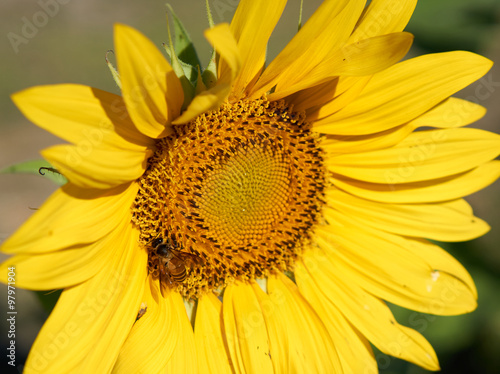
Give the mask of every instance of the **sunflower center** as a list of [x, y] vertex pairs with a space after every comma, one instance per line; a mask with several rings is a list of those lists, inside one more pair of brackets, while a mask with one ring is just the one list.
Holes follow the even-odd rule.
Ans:
[[215, 236], [236, 247], [244, 246], [262, 239], [262, 235], [266, 233], [281, 214], [285, 211], [290, 187], [289, 166], [281, 150], [276, 150], [268, 144], [250, 144], [242, 146], [224, 162], [217, 164], [214, 169], [208, 174], [201, 192], [206, 198], [200, 200], [200, 213], [213, 231]]
[[291, 270], [305, 243], [309, 240], [311, 227], [316, 223], [322, 206], [325, 179], [322, 155], [316, 138], [301, 114], [295, 113], [283, 102], [270, 102], [263, 99], [223, 105], [219, 110], [203, 114], [190, 123], [174, 127], [174, 134], [158, 141], [155, 154], [149, 161], [149, 168], [140, 180], [140, 189], [133, 208], [133, 219], [141, 233], [140, 241], [149, 254], [149, 272], [160, 280], [163, 287], [174, 287], [186, 297], [196, 297], [205, 292], [223, 287], [234, 279], [245, 280], [268, 276], [271, 272]]

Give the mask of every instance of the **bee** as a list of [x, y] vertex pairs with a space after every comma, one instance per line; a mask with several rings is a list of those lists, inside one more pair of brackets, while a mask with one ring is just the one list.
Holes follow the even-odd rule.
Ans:
[[162, 289], [162, 280], [164, 279], [168, 285], [183, 282], [187, 276], [187, 267], [192, 268], [199, 266], [203, 264], [203, 260], [199, 257], [190, 253], [182, 252], [182, 248], [175, 239], [168, 238], [164, 239], [160, 237], [153, 240], [151, 244], [157, 254], [159, 261], [160, 285], [160, 289]]

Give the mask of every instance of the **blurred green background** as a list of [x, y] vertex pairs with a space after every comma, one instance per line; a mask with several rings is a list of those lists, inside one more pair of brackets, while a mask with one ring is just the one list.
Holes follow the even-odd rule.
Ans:
[[[134, 26], [143, 32], [158, 45], [167, 41], [165, 2], [158, 0], [136, 2], [84, 0], [2, 0], [0, 7], [1, 54], [0, 117], [0, 169], [11, 164], [38, 158], [40, 150], [50, 145], [61, 143], [58, 139], [32, 125], [22, 116], [9, 99], [9, 94], [31, 86], [60, 83], [80, 83], [119, 93], [105, 64], [105, 52], [113, 47], [113, 24], [119, 22]], [[482, 238], [470, 242], [442, 245], [462, 262], [475, 279], [479, 292], [479, 307], [474, 313], [455, 317], [441, 317], [426, 315], [394, 307], [394, 312], [399, 322], [420, 331], [433, 345], [439, 357], [443, 373], [500, 373], [500, 247], [500, 182], [468, 198], [478, 216], [489, 221], [493, 230]], [[407, 30], [415, 34], [415, 42], [411, 55], [460, 49], [474, 51], [500, 63], [500, 0], [420, 0]], [[10, 235], [48, 196], [56, 187], [52, 182], [33, 175], [0, 175], [0, 241]], [[29, 349], [48, 314], [34, 293], [17, 289], [17, 364], [20, 371]], [[483, 80], [455, 95], [479, 103], [489, 109], [487, 116], [473, 126], [500, 133], [500, 68], [496, 65]], [[170, 4], [187, 27], [204, 63], [208, 61], [210, 49], [202, 34], [207, 25], [203, 0], [171, 0]], [[299, 0], [290, 1], [269, 45], [269, 59], [273, 58], [296, 32], [299, 6]], [[407, 363], [375, 352], [381, 373], [425, 373], [426, 371]], [[212, 0], [214, 22], [230, 22], [238, 0]], [[304, 19], [308, 18], [322, 1], [316, 0], [304, 0]], [[0, 338], [4, 342], [6, 338], [6, 326], [3, 320]], [[47, 305], [57, 294], [42, 296]]]

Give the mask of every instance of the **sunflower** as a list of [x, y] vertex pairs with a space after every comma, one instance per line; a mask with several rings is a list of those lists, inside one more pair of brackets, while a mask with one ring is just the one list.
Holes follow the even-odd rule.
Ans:
[[474, 215], [462, 197], [491, 184], [499, 175], [500, 136], [479, 129], [461, 128], [484, 116], [484, 107], [449, 96], [483, 76], [493, 64], [487, 59], [469, 52], [439, 53], [401, 61], [411, 46], [413, 35], [403, 32], [417, 1], [324, 1], [278, 56], [266, 66], [266, 45], [287, 1], [241, 0], [231, 23], [213, 26], [204, 33], [216, 52], [209, 68], [193, 81], [174, 68], [180, 61], [171, 53], [171, 66], [150, 40], [129, 26], [115, 25], [115, 46], [122, 96], [85, 86], [71, 84], [36, 87], [15, 94], [12, 99], [28, 119], [70, 143], [45, 149], [41, 154], [69, 180], [2, 246], [4, 253], [15, 254], [2, 267], [16, 266], [19, 287], [38, 290], [64, 289], [59, 300], [34, 343], [25, 368], [26, 372], [159, 372], [266, 373], [270, 372], [369, 373], [378, 371], [371, 344], [383, 352], [432, 370], [440, 369], [432, 346], [416, 331], [397, 323], [385, 301], [432, 315], [457, 315], [476, 308], [476, 288], [466, 269], [432, 241], [465, 241], [488, 232], [488, 225]]

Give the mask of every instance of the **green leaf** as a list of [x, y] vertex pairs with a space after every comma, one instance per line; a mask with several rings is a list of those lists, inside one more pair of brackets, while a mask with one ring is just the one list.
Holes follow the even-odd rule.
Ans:
[[55, 169], [53, 167], [50, 163], [44, 160], [31, 160], [6, 167], [6, 168], [0, 170], [0, 174], [7, 174], [9, 173], [16, 174], [20, 173], [41, 175], [59, 185], [63, 185], [67, 183], [67, 179]]
[[500, 11], [500, 2], [496, 0], [420, 0], [406, 29], [415, 35], [415, 44], [431, 52], [439, 52], [459, 49], [479, 52], [495, 40], [495, 32], [498, 28], [497, 16]]
[[[174, 39], [174, 47], [177, 57], [185, 63], [194, 67], [196, 72], [196, 67], [201, 65], [195, 49], [194, 45], [191, 40], [187, 31], [180, 20], [176, 15], [173, 10], [170, 4], [166, 4], [172, 16], [174, 23], [174, 30], [175, 34]], [[196, 79], [196, 73], [194, 75], [194, 79]], [[190, 81], [194, 81], [189, 77]]]
[[62, 292], [62, 290], [56, 290], [54, 291], [34, 291], [39, 300], [42, 305], [42, 306], [49, 315], [55, 306]]

